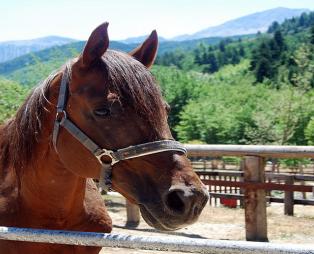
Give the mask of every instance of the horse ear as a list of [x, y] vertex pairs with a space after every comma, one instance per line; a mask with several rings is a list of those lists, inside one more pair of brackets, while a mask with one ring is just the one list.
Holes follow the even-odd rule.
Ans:
[[82, 63], [84, 67], [86, 67], [90, 65], [96, 60], [100, 58], [106, 51], [109, 45], [109, 40], [108, 33], [107, 29], [109, 24], [110, 23], [106, 22], [97, 27], [91, 34], [85, 46], [82, 54], [80, 58], [81, 58], [81, 63]]
[[152, 66], [156, 57], [157, 53], [158, 45], [158, 38], [156, 30], [153, 30], [147, 39], [139, 46], [135, 49], [128, 53], [132, 56], [139, 61], [148, 68]]

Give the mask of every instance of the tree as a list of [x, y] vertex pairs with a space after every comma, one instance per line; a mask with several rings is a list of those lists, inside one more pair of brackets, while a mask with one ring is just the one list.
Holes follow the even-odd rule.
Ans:
[[19, 107], [22, 103], [26, 96], [29, 91], [29, 88], [18, 84], [8, 80], [0, 79], [0, 123], [2, 123], [6, 120], [13, 116]]
[[309, 121], [307, 126], [304, 132], [305, 134], [306, 139], [308, 143], [308, 145], [314, 145], [314, 118], [310, 118], [312, 119]]
[[280, 51], [281, 54], [286, 48], [286, 45], [282, 34], [280, 30], [277, 30], [274, 35], [274, 38], [273, 38], [278, 47]]
[[219, 46], [219, 50], [222, 52], [226, 51], [225, 50], [226, 43], [223, 39], [221, 42], [220, 40]]
[[200, 88], [204, 82], [200, 78], [200, 74], [196, 73], [186, 72], [173, 67], [154, 66], [152, 70], [153, 73], [161, 87], [164, 96], [171, 109], [168, 121], [171, 128], [175, 137], [176, 137], [176, 131], [174, 128], [179, 122], [179, 115], [183, 108], [188, 102], [190, 100], [197, 97], [200, 93]]
[[311, 47], [310, 46], [305, 44], [301, 44], [301, 45], [294, 53], [290, 62], [293, 63], [293, 66], [289, 68], [289, 72], [290, 80], [293, 85], [301, 90], [306, 91], [310, 91], [311, 88], [314, 88], [314, 64]]
[[314, 45], [314, 24], [313, 24], [310, 30], [310, 44], [313, 45]]
[[264, 78], [268, 78], [271, 79], [274, 75], [272, 54], [269, 44], [270, 46], [269, 40], [263, 40], [256, 50], [253, 51], [251, 62], [250, 70], [254, 71], [257, 83], [258, 82], [263, 82]]
[[300, 17], [299, 16], [298, 25], [303, 27], [304, 26], [306, 25], [307, 21], [307, 14], [306, 13], [302, 13]]
[[271, 78], [273, 75], [272, 66], [271, 68], [271, 63], [267, 58], [263, 57], [260, 57], [262, 58], [258, 61], [255, 72], [256, 72], [256, 81], [262, 83], [265, 77], [266, 78]]
[[275, 21], [269, 26], [271, 27], [269, 27], [267, 32], [269, 33], [273, 33], [277, 31], [278, 30], [280, 26], [278, 22], [276, 21]]
[[219, 70], [219, 67], [217, 59], [214, 53], [209, 53], [209, 55], [207, 57], [207, 64], [204, 69], [204, 73], [205, 72], [213, 73]]
[[239, 54], [241, 57], [245, 57], [245, 52], [244, 48], [242, 44], [240, 44], [239, 49]]

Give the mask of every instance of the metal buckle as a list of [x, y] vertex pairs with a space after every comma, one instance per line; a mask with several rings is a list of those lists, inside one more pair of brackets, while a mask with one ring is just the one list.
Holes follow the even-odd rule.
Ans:
[[[100, 153], [96, 155], [95, 153], [95, 155], [97, 159], [98, 159], [101, 164], [108, 164], [113, 165], [119, 161], [119, 160], [116, 159], [113, 154], [115, 153], [111, 150], [102, 149]], [[109, 163], [104, 162], [101, 158], [104, 156], [108, 156], [111, 160], [111, 162]]]
[[65, 110], [61, 110], [63, 111], [58, 111], [56, 114], [56, 121], [60, 123], [62, 122], [62, 120], [67, 118], [67, 114], [66, 114]]

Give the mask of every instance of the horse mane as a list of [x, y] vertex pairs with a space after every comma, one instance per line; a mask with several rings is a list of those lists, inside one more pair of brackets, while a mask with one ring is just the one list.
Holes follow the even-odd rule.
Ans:
[[[148, 122], [152, 129], [152, 133], [157, 140], [162, 127], [165, 111], [160, 89], [150, 71], [137, 61], [125, 53], [109, 50], [102, 56], [102, 63], [106, 69], [107, 73], [108, 82], [113, 90], [125, 103], [134, 108], [138, 114]], [[51, 82], [64, 68], [63, 66], [60, 70], [49, 75], [43, 82], [33, 89], [25, 101], [20, 107], [14, 117], [10, 119], [7, 123], [0, 127], [0, 169], [13, 167], [17, 173], [21, 172], [25, 166], [29, 164], [34, 158], [34, 150], [38, 142], [42, 132], [43, 118], [47, 111], [47, 104], [49, 104], [49, 89]], [[49, 138], [51, 143], [51, 136]]]
[[3, 169], [11, 167], [22, 170], [33, 158], [33, 150], [38, 141], [42, 126], [42, 120], [48, 102], [47, 97], [49, 86], [52, 80], [56, 77], [57, 73], [55, 72], [47, 77], [43, 82], [34, 88], [32, 90], [24, 102], [17, 111], [16, 115], [7, 121], [0, 129], [0, 167]]

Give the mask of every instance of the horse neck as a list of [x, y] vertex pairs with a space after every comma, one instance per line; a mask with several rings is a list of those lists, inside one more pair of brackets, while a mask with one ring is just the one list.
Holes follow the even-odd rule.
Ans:
[[58, 84], [61, 77], [55, 79], [51, 85], [52, 92], [55, 96], [51, 99], [52, 104], [47, 106], [48, 112], [42, 121], [43, 125], [39, 140], [34, 150], [34, 158], [30, 164], [25, 166], [23, 173], [20, 177], [20, 196], [22, 206], [35, 215], [48, 218], [59, 218], [72, 217], [83, 209], [85, 195], [86, 179], [78, 176], [66, 169], [60, 160], [58, 155], [51, 143], [52, 130], [54, 122], [55, 110], [56, 101], [58, 88]]
[[75, 212], [79, 213], [82, 209], [85, 195], [86, 179], [77, 176], [65, 168], [59, 160], [54, 151], [47, 151], [46, 156], [41, 156], [41, 158], [36, 158], [32, 164], [24, 170], [24, 172], [20, 179], [20, 191], [21, 205], [33, 215], [47, 218], [60, 219], [75, 216]]

